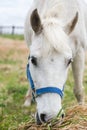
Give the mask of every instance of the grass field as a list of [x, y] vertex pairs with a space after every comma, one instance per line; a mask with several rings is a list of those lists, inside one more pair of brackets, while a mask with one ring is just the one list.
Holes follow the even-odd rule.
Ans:
[[17, 40], [24, 40], [24, 35], [20, 35], [16, 34], [15, 35], [9, 34], [2, 34], [1, 37], [6, 38]]
[[[32, 105], [32, 106], [28, 108], [24, 108], [23, 106], [25, 95], [28, 89], [28, 82], [26, 76], [26, 69], [27, 59], [29, 52], [23, 39], [19, 37], [21, 36], [9, 36], [1, 36], [0, 39], [0, 130], [18, 130], [18, 127], [25, 124], [33, 119], [33, 115], [35, 111], [35, 105]], [[71, 107], [77, 104], [76, 100], [73, 93], [73, 85], [74, 85], [72, 76], [72, 72], [70, 70], [68, 80], [66, 84], [65, 91], [65, 93], [63, 101], [63, 106], [65, 110], [69, 107]], [[87, 61], [86, 64], [84, 78], [84, 82], [85, 90], [86, 96], [87, 94]], [[85, 120], [87, 121], [87, 116], [86, 114]], [[87, 103], [87, 96], [86, 97], [86, 105]], [[36, 130], [38, 130], [37, 127]], [[34, 130], [33, 128], [32, 130]], [[70, 130], [72, 130], [71, 128]]]

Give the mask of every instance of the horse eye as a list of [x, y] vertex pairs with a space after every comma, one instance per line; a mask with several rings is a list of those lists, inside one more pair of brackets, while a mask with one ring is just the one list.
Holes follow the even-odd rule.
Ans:
[[37, 58], [33, 56], [32, 55], [31, 60], [32, 64], [36, 66], [37, 66]]
[[28, 57], [28, 61], [30, 58], [30, 54]]
[[72, 59], [69, 59], [67, 65], [68, 67], [72, 61]]

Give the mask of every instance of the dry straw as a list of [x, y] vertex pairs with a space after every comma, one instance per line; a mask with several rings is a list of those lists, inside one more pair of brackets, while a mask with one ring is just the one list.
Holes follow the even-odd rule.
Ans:
[[59, 117], [56, 117], [58, 118], [52, 120], [51, 122], [44, 124], [40, 126], [36, 125], [36, 124], [33, 118], [32, 117], [31, 121], [21, 125], [20, 126], [18, 129], [19, 130], [87, 130], [87, 106], [75, 106], [71, 108], [67, 108], [65, 117], [63, 118], [65, 119], [59, 119]]

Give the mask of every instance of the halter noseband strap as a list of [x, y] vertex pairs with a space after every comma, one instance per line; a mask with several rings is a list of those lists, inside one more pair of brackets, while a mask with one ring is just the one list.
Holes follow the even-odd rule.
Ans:
[[62, 99], [63, 95], [63, 93], [59, 88], [53, 87], [47, 87], [45, 88], [41, 88], [36, 90], [36, 93], [38, 96], [46, 93], [56, 93], [60, 95]]
[[59, 95], [60, 95], [61, 99], [63, 96], [63, 94], [64, 86], [62, 91], [61, 89], [56, 87], [53, 87], [49, 86], [51, 87], [46, 87], [38, 89], [35, 89], [34, 83], [32, 78], [31, 75], [29, 67], [29, 64], [27, 64], [27, 71], [26, 69], [27, 73], [27, 78], [30, 83], [31, 88], [32, 90], [32, 94], [34, 99], [39, 96], [43, 94], [50, 93], [55, 93]]

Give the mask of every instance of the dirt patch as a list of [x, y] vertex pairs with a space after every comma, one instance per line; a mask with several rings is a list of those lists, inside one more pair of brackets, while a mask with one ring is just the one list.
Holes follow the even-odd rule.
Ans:
[[5, 48], [7, 49], [5, 50], [15, 48], [23, 50], [26, 50], [27, 48], [27, 47], [24, 41], [16, 40], [14, 40], [6, 38], [1, 38], [0, 36], [0, 48], [4, 49]]
[[16, 40], [9, 39], [5, 38], [1, 38], [0, 36], [0, 49], [5, 50], [6, 49], [7, 50], [14, 49], [19, 50], [19, 49], [24, 51], [28, 50], [27, 47], [26, 43], [24, 41]]
[[56, 120], [53, 122], [46, 124], [40, 126], [36, 125], [34, 121], [29, 122], [23, 125], [19, 125], [21, 126], [17, 129], [20, 130], [87, 130], [87, 106], [82, 106], [84, 107], [80, 106], [75, 106], [71, 108], [68, 108], [66, 111], [66, 115], [64, 119], [60, 121], [58, 120]]
[[4, 61], [3, 65], [5, 66], [6, 64], [6, 62], [10, 61], [19, 62], [17, 61], [21, 62], [21, 65], [24, 66], [26, 65], [27, 59], [29, 52], [29, 50], [25, 42], [26, 41], [14, 40], [6, 38], [1, 38], [0, 36], [0, 62]]

